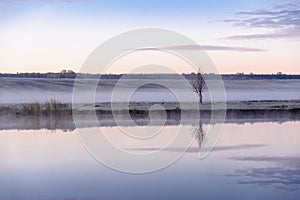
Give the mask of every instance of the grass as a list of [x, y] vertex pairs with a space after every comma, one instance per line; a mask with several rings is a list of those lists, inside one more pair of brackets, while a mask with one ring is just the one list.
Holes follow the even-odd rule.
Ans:
[[26, 104], [22, 104], [21, 108], [20, 115], [25, 116], [56, 116], [54, 117], [61, 116], [71, 116], [72, 114], [72, 109], [70, 104], [64, 103], [59, 102], [54, 99], [52, 99], [44, 103], [40, 103], [38, 102]]

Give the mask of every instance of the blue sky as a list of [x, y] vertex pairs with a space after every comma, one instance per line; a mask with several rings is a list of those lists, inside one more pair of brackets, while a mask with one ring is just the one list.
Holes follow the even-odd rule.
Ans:
[[64, 68], [78, 70], [90, 52], [107, 39], [117, 34], [139, 28], [163, 28], [173, 30], [186, 35], [200, 44], [207, 47], [208, 53], [221, 73], [249, 72], [260, 73], [275, 73], [279, 71], [287, 73], [300, 73], [300, 62], [296, 53], [300, 51], [299, 45], [300, 31], [300, 1], [257, 0], [251, 1], [234, 0], [230, 1], [205, 0], [193, 1], [174, 0], [170, 1], [120, 0], [104, 1], [82, 0], [67, 0], [63, 1], [51, 0], [40, 1], [0, 0], [0, 52], [1, 56], [0, 63], [0, 72], [49, 71], [58, 71]]

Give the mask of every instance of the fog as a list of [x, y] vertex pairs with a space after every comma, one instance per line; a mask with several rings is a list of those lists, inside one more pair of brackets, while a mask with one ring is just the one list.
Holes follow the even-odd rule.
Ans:
[[[55, 99], [62, 102], [71, 102], [74, 80], [72, 79], [18, 79], [0, 78], [0, 103], [17, 103], [44, 102], [51, 99]], [[265, 100], [295, 100], [300, 99], [300, 80], [225, 80], [224, 82], [227, 100], [228, 101]], [[137, 89], [130, 99], [132, 101], [176, 101], [176, 95], [180, 95], [184, 97], [184, 101], [192, 101], [195, 97], [190, 89], [184, 88], [181, 81], [171, 80], [164, 80], [165, 82], [169, 82], [176, 88], [175, 93], [163, 87], [156, 85], [147, 85], [141, 88]], [[102, 80], [99, 84], [95, 96], [96, 102], [110, 102], [116, 82], [116, 80]], [[84, 97], [92, 86], [95, 80], [86, 80], [79, 84], [82, 89], [82, 96]], [[136, 84], [136, 80], [129, 80], [119, 85], [125, 89], [120, 91], [125, 94]], [[204, 95], [204, 102], [210, 101], [209, 91], [205, 90]], [[209, 79], [208, 84], [213, 85], [214, 81]], [[223, 92], [219, 88], [216, 92]]]

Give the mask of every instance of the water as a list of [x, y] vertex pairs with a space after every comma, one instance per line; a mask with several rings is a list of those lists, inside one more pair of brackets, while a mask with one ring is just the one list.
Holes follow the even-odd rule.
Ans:
[[[78, 129], [68, 131], [43, 129], [39, 130], [22, 130], [8, 129], [0, 131], [0, 153], [1, 157], [0, 168], [0, 199], [252, 199], [299, 199], [300, 191], [300, 121], [291, 121], [283, 123], [269, 122], [247, 123], [226, 123], [216, 147], [205, 159], [199, 161], [198, 156], [199, 145], [197, 139], [185, 154], [174, 164], [164, 169], [151, 173], [136, 175], [119, 172], [111, 169], [101, 164], [88, 154], [81, 144], [78, 135]], [[149, 143], [129, 142], [124, 135], [119, 134], [119, 127], [113, 126], [100, 128], [109, 133], [111, 138], [124, 148], [144, 152], [152, 151], [159, 148], [159, 143]], [[189, 138], [194, 136], [192, 130], [196, 127], [186, 124], [185, 137]], [[182, 125], [171, 125], [164, 127], [168, 135], [173, 135], [175, 129]], [[164, 150], [173, 152], [181, 151], [181, 147]], [[131, 128], [137, 131], [143, 131], [144, 127], [136, 126]], [[209, 123], [202, 126], [204, 132], [210, 127]], [[91, 127], [84, 130], [91, 130], [96, 128]]]

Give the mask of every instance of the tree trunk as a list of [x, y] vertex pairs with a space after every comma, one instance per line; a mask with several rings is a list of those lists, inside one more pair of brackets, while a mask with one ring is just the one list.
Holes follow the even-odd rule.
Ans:
[[202, 94], [201, 92], [199, 95], [199, 100], [201, 105], [203, 100]]

